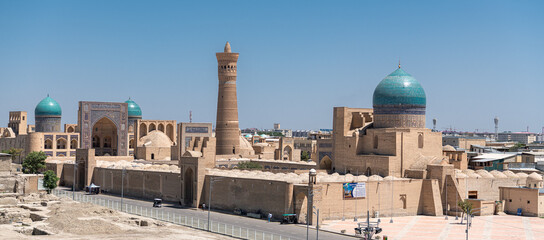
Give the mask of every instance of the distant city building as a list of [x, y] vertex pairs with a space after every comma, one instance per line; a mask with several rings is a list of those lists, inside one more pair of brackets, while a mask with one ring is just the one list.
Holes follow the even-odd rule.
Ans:
[[444, 146], [449, 145], [454, 147], [457, 148], [467, 149], [467, 150], [471, 148], [471, 145], [476, 145], [485, 146], [486, 144], [486, 138], [484, 137], [479, 137], [459, 136], [443, 136], [442, 141], [442, 145]]
[[532, 143], [536, 141], [536, 135], [535, 133], [525, 132], [504, 132], [502, 133], [498, 133], [498, 141], [502, 142], [506, 142], [510, 141], [517, 142], [524, 144], [527, 144]]

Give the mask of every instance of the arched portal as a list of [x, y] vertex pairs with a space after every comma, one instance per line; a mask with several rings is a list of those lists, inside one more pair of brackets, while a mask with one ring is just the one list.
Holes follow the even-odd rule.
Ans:
[[283, 151], [283, 158], [281, 159], [286, 160], [292, 160], [292, 148], [290, 146], [286, 146]]
[[186, 205], [192, 205], [193, 203], [193, 189], [194, 183], [193, 185], [194, 179], [193, 181], [194, 176], [193, 171], [191, 168], [187, 168], [187, 171], [186, 169], [183, 181], [184, 179], [184, 200]]
[[[117, 156], [117, 145], [118, 141], [117, 136], [117, 127], [108, 117], [104, 117], [98, 121], [94, 125], [92, 129], [93, 143], [93, 147], [95, 150], [95, 156], [102, 156], [106, 155], [113, 156]], [[94, 138], [98, 139], [95, 143]], [[102, 139], [102, 142], [99, 140]]]
[[295, 214], [297, 214], [298, 218], [298, 223], [306, 223], [307, 208], [308, 201], [307, 203], [307, 198], [306, 194], [300, 192], [296, 195], [294, 205]]
[[149, 126], [149, 132], [156, 130], [156, 125], [153, 123], [152, 122]]
[[332, 161], [329, 156], [326, 156], [322, 158], [319, 164], [319, 168], [322, 169], [324, 169], [330, 171], [332, 166]]
[[164, 126], [161, 122], [158, 126], [158, 130], [164, 133], [165, 131]]

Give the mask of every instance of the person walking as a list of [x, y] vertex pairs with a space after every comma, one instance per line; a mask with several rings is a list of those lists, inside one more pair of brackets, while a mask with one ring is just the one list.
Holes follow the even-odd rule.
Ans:
[[268, 222], [269, 224], [272, 218], [272, 214], [270, 212], [268, 215]]

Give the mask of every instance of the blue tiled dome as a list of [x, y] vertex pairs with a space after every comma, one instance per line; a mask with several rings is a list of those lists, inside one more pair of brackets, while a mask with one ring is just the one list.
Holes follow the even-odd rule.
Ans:
[[130, 98], [124, 102], [128, 104], [128, 116], [131, 117], [138, 117], [142, 116], [142, 112], [138, 104], [137, 104], [132, 100]]
[[381, 81], [376, 88], [373, 95], [373, 104], [374, 108], [378, 108], [381, 106], [388, 106], [390, 107], [395, 106], [399, 107], [403, 105], [407, 107], [421, 107], [425, 108], [426, 104], [426, 96], [424, 90], [419, 82], [409, 74], [399, 67], [399, 68], [390, 74]]
[[48, 96], [47, 97], [40, 101], [36, 107], [35, 110], [35, 116], [60, 116], [62, 115], [62, 111], [60, 105], [53, 99]]

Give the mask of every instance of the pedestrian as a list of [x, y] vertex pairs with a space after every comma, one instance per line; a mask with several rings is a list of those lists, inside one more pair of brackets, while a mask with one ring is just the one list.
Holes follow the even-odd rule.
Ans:
[[202, 209], [205, 210], [206, 209], [206, 205], [203, 203], [202, 205]]
[[272, 214], [270, 212], [268, 215], [268, 222], [269, 224], [272, 218]]

